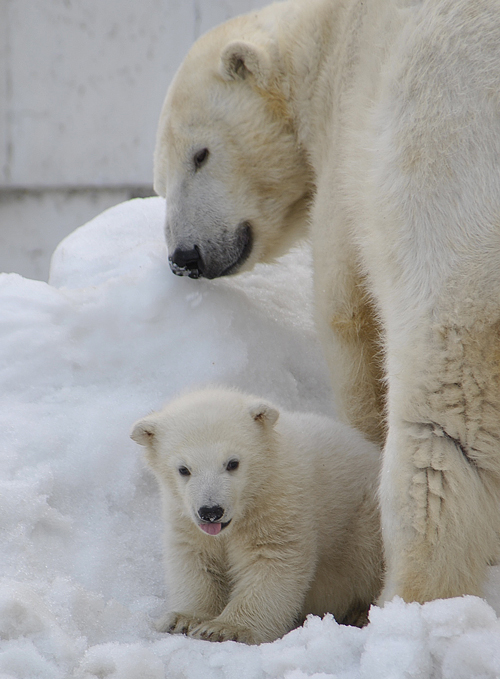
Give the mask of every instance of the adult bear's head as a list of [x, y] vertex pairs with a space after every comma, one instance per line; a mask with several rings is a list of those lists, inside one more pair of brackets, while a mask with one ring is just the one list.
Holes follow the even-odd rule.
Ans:
[[233, 19], [211, 31], [195, 43], [177, 73], [167, 95], [160, 118], [155, 155], [155, 191], [167, 199], [166, 237], [172, 271], [182, 276], [214, 278], [250, 268], [257, 262], [269, 261], [286, 251], [294, 240], [305, 232], [311, 195], [311, 173], [303, 150], [298, 142], [289, 107], [290, 87], [278, 46], [268, 27], [263, 27], [262, 14], [254, 14]]

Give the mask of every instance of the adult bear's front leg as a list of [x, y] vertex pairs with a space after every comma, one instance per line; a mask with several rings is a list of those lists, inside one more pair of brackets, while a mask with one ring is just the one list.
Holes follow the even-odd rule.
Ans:
[[[386, 434], [385, 421], [385, 383], [383, 379], [383, 353], [381, 349], [381, 329], [374, 306], [367, 291], [366, 280], [359, 273], [359, 266], [351, 246], [340, 234], [336, 234], [337, 241], [330, 243], [331, 234], [324, 234], [313, 243], [316, 313], [317, 327], [331, 376], [331, 381], [335, 396], [336, 411], [340, 419], [362, 432], [368, 440], [383, 446]], [[320, 213], [316, 218], [321, 223], [322, 218]]]
[[500, 361], [499, 324], [472, 323], [468, 329], [446, 324], [431, 324], [428, 317], [420, 325], [428, 328], [412, 338], [406, 346], [388, 345], [389, 387], [389, 431], [384, 456], [380, 490], [384, 543], [387, 566], [386, 586], [380, 600], [387, 600], [396, 594], [408, 601], [424, 601], [467, 594], [481, 595], [487, 566], [497, 555], [499, 530], [500, 450]]

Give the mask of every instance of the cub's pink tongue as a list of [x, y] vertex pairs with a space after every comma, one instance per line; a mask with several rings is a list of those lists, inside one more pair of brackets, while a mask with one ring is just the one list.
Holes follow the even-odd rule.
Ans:
[[211, 523], [207, 524], [200, 524], [200, 528], [205, 532], [210, 535], [217, 535], [221, 530], [221, 523]]

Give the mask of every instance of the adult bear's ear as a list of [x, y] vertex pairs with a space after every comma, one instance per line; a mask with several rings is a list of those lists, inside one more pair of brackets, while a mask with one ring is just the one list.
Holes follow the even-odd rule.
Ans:
[[244, 41], [237, 40], [229, 43], [223, 50], [221, 54], [220, 69], [221, 76], [226, 80], [245, 79], [250, 74], [252, 74], [260, 86], [265, 88], [270, 82], [272, 71], [271, 62], [268, 55], [264, 49], [252, 43]]
[[279, 411], [268, 404], [264, 402], [260, 402], [251, 406], [250, 411], [250, 415], [256, 422], [267, 425], [272, 426], [275, 424], [279, 416]]
[[151, 418], [144, 418], [144, 419], [137, 421], [134, 425], [131, 432], [130, 437], [139, 444], [143, 446], [149, 445], [153, 442], [156, 432], [156, 424]]

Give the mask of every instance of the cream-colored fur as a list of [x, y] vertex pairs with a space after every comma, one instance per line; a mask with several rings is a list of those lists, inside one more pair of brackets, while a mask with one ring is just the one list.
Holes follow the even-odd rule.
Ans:
[[[229, 22], [202, 37], [188, 55], [168, 93], [160, 122], [155, 165], [155, 187], [168, 200], [167, 239], [170, 248], [196, 243], [202, 258], [220, 263], [206, 269], [208, 276], [233, 273], [274, 257], [299, 233], [304, 210], [310, 210], [318, 323], [343, 418], [378, 442], [386, 439], [380, 493], [387, 571], [384, 599], [396, 595], [418, 601], [464, 594], [480, 594], [488, 563], [496, 558], [500, 528], [500, 6], [499, 0], [290, 0]], [[193, 170], [191, 154], [201, 146], [210, 150], [204, 166]]]
[[[162, 494], [166, 552], [165, 569], [171, 610], [159, 624], [160, 630], [216, 641], [231, 639], [251, 643], [270, 642], [302, 622], [308, 613], [322, 615], [330, 611], [340, 622], [358, 622], [381, 590], [382, 550], [376, 494], [380, 450], [351, 428], [315, 414], [280, 412], [273, 406], [257, 398], [226, 389], [209, 389], [186, 394], [135, 424], [131, 437], [147, 449], [147, 459], [157, 477]], [[219, 508], [219, 516], [202, 522], [203, 507]]]

